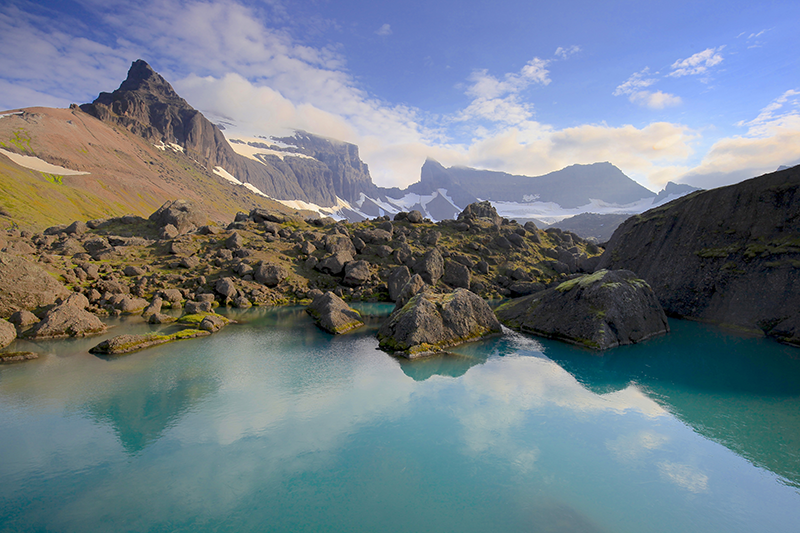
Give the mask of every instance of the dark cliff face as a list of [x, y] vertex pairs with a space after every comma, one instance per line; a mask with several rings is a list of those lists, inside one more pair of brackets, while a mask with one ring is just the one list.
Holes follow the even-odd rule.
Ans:
[[800, 166], [726, 187], [694, 193], [629, 219], [618, 228], [609, 242], [598, 268], [633, 270], [651, 285], [668, 314], [763, 331], [783, 341], [795, 344], [800, 343], [800, 187]]
[[302, 132], [286, 141], [299, 147], [299, 151], [317, 159], [264, 157], [259, 162], [243, 157], [234, 151], [220, 130], [176, 93], [167, 81], [141, 59], [132, 64], [126, 80], [112, 93], [101, 93], [93, 103], [80, 106], [82, 110], [106, 122], [118, 124], [154, 143], [175, 143], [181, 146], [193, 157], [210, 169], [220, 166], [243, 182], [250, 183], [269, 196], [284, 200], [302, 200], [324, 206], [335, 205], [337, 196], [349, 201], [357, 200], [361, 192], [372, 193], [376, 188], [369, 175], [368, 168], [358, 157], [358, 147], [344, 143], [336, 143]]

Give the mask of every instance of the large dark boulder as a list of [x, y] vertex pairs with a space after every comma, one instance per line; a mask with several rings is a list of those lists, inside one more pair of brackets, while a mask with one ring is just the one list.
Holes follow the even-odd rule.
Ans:
[[603, 350], [621, 345], [637, 343], [669, 331], [667, 318], [652, 290], [644, 280], [639, 279], [630, 271], [603, 271], [581, 276], [564, 282], [555, 287], [514, 300], [499, 307], [495, 312], [504, 325], [519, 331], [556, 339], [597, 350]]
[[262, 264], [257, 267], [254, 273], [254, 278], [257, 282], [265, 285], [269, 287], [274, 287], [281, 283], [285, 279], [289, 276], [289, 271], [281, 265], [273, 264]]
[[411, 359], [440, 352], [450, 347], [501, 333], [501, 326], [486, 302], [476, 295], [465, 289], [457, 289], [453, 292], [446, 294], [434, 294], [429, 291], [425, 291], [412, 298], [406, 305], [394, 312], [378, 331], [379, 348], [391, 353]]
[[160, 228], [170, 225], [177, 229], [179, 233], [183, 234], [209, 223], [208, 215], [201, 210], [199, 206], [190, 200], [178, 199], [164, 204], [148, 218]]
[[489, 201], [483, 201], [470, 204], [459, 214], [457, 220], [459, 221], [466, 222], [472, 220], [477, 220], [484, 219], [496, 225], [502, 225], [502, 217], [499, 216], [496, 210]]
[[469, 288], [471, 281], [471, 273], [468, 267], [458, 262], [449, 260], [445, 262], [443, 280], [444, 282], [454, 288]]
[[318, 326], [325, 331], [332, 334], [341, 334], [364, 325], [360, 314], [355, 310], [351, 308], [340, 298], [330, 291], [320, 295], [318, 295], [306, 309], [306, 310], [313, 318]]
[[394, 269], [390, 275], [387, 283], [388, 287], [390, 301], [396, 302], [402, 289], [412, 276], [407, 266], [402, 265]]
[[346, 264], [344, 270], [343, 284], [350, 287], [355, 287], [360, 286], [367, 282], [370, 279], [371, 275], [369, 267], [370, 263], [363, 260], [353, 261]]
[[671, 315], [730, 325], [765, 333], [790, 344], [800, 345], [800, 330], [792, 325], [800, 323], [800, 165], [722, 188], [693, 193], [626, 220], [614, 233], [608, 244], [597, 268], [632, 270], [651, 285], [666, 312]]
[[424, 281], [431, 285], [435, 285], [442, 276], [444, 272], [444, 261], [442, 256], [438, 249], [434, 248], [424, 254], [413, 266], [413, 271], [421, 276]]
[[30, 310], [55, 303], [57, 299], [69, 296], [69, 291], [50, 274], [35, 264], [23, 258], [0, 252], [0, 317], [8, 317], [16, 311], [21, 310]]

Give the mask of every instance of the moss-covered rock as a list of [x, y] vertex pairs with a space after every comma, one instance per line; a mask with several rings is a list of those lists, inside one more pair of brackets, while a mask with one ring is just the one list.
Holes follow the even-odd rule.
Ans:
[[162, 334], [154, 333], [139, 335], [120, 335], [104, 341], [89, 350], [90, 354], [115, 355], [129, 353], [165, 343], [210, 335], [212, 332], [196, 329], [185, 329], [175, 333], [169, 334]]
[[341, 298], [331, 292], [327, 292], [321, 295], [318, 295], [306, 309], [320, 328], [329, 333], [336, 334], [341, 334], [364, 325], [359, 312], [349, 307]]
[[445, 294], [434, 294], [429, 291], [423, 291], [412, 298], [401, 308], [396, 310], [383, 325], [378, 332], [379, 345], [381, 349], [410, 359], [441, 352], [447, 348], [501, 333], [501, 327], [488, 304], [478, 296], [465, 289], [458, 289], [453, 292]]
[[555, 287], [514, 300], [499, 307], [495, 312], [503, 324], [515, 330], [560, 340], [593, 349], [602, 350], [622, 345], [640, 342], [656, 335], [667, 333], [669, 328], [665, 314], [649, 285], [629, 271], [610, 271], [602, 270], [593, 274], [581, 276], [564, 282]]

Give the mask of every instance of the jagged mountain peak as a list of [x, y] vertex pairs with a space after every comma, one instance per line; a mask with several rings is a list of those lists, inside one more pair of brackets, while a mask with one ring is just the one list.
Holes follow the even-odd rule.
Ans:
[[131, 93], [135, 93], [137, 97], [152, 101], [169, 104], [183, 108], [192, 109], [186, 101], [178, 95], [171, 85], [144, 60], [138, 59], [132, 63], [126, 78], [121, 84], [118, 89], [111, 93], [102, 92], [93, 103], [101, 103], [110, 106], [113, 102], [132, 97]]

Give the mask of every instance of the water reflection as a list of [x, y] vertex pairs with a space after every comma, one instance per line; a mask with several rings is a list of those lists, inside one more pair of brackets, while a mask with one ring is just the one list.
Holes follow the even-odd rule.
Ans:
[[756, 464], [784, 477], [793, 486], [800, 487], [800, 362], [797, 349], [780, 345], [766, 339], [739, 337], [712, 327], [684, 321], [671, 321], [672, 331], [669, 336], [653, 340], [639, 347], [625, 347], [610, 351], [601, 356], [564, 348], [557, 343], [545, 342], [545, 353], [590, 389], [600, 394], [621, 390], [634, 383], [660, 404], [699, 433], [720, 443]]

